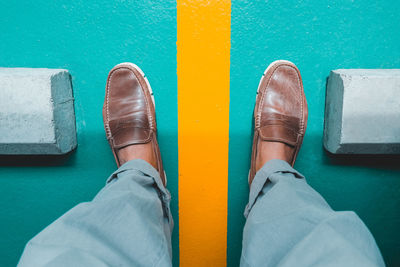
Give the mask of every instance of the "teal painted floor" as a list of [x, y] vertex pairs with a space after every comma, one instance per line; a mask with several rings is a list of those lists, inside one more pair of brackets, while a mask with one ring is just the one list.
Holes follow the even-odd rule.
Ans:
[[[25, 243], [39, 231], [77, 203], [91, 200], [115, 168], [115, 164], [104, 135], [101, 113], [106, 77], [113, 65], [125, 61], [132, 61], [139, 65], [147, 75], [155, 92], [160, 144], [168, 177], [169, 188], [173, 196], [172, 209], [176, 225], [173, 238], [174, 264], [179, 265], [178, 226], [177, 96], [176, 55], [176, 1], [82, 1], [0, 1], [0, 67], [37, 67], [68, 68], [73, 78], [78, 136], [78, 149], [66, 158], [57, 159], [43, 158], [12, 158], [0, 157], [0, 198], [2, 205], [0, 209], [0, 266], [15, 266]], [[334, 209], [356, 211], [373, 233], [388, 266], [400, 266], [400, 159], [334, 159], [326, 154], [322, 147], [322, 134], [326, 79], [331, 69], [344, 68], [400, 68], [400, 2], [386, 1], [330, 1], [324, 0], [304, 1], [244, 1], [232, 0], [230, 128], [228, 226], [228, 266], [237, 266], [240, 255], [241, 234], [244, 221], [242, 213], [248, 195], [247, 178], [251, 141], [251, 120], [256, 90], [261, 74], [270, 62], [276, 59], [288, 59], [297, 64], [301, 71], [309, 107], [309, 122], [304, 144], [295, 167], [306, 176], [309, 183], [324, 196]]]
[[400, 158], [382, 159], [333, 159], [324, 152], [322, 145], [326, 80], [331, 70], [341, 68], [400, 68], [400, 2], [384, 1], [357, 1], [343, 0], [339, 1], [317, 0], [315, 1], [269, 1], [265, 3], [258, 1], [233, 1], [232, 7], [231, 44], [230, 142], [229, 163], [228, 250], [228, 266], [236, 266], [239, 260], [241, 247], [241, 233], [244, 222], [242, 214], [248, 193], [246, 185], [251, 147], [251, 122], [256, 89], [261, 75], [269, 63], [277, 59], [287, 59], [293, 61], [299, 68], [301, 72], [309, 109], [308, 127], [302, 148], [295, 166], [306, 177], [309, 184], [324, 196], [328, 203], [336, 210], [354, 210], [364, 221], [374, 235], [388, 266], [400, 266]]
[[[46, 159], [38, 160], [39, 164], [33, 163], [28, 159], [24, 160], [23, 166], [6, 166], [10, 163], [18, 164], [16, 159], [8, 159], [0, 169], [0, 198], [2, 205], [0, 212], [0, 266], [15, 266], [26, 242], [47, 225], [78, 203], [91, 200], [104, 185], [107, 177], [117, 168], [105, 137], [101, 113], [105, 91], [105, 83], [109, 70], [117, 63], [128, 61], [135, 62], [147, 75], [155, 94], [160, 143], [165, 166], [169, 180], [169, 189], [174, 196], [171, 209], [177, 219], [177, 183], [177, 87], [176, 64], [176, 1], [84, 1], [12, 1], [0, 0], [0, 67], [40, 67], [65, 68], [69, 70], [73, 78], [78, 138], [78, 149], [68, 158], [50, 162]], [[174, 233], [174, 261], [178, 263], [178, 220], [174, 220], [177, 226]]]

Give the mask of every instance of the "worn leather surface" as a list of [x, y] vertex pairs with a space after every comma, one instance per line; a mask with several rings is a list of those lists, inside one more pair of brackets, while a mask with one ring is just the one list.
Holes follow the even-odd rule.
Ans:
[[131, 145], [151, 143], [157, 160], [157, 168], [165, 185], [165, 178], [158, 144], [156, 138], [156, 131], [155, 110], [150, 91], [144, 77], [133, 65], [123, 63], [114, 67], [110, 72], [107, 81], [105, 99], [103, 109], [103, 119], [107, 138], [111, 147], [118, 166], [121, 165], [117, 155], [118, 149]]
[[293, 63], [286, 61], [278, 61], [271, 64], [264, 76], [259, 86], [254, 113], [255, 125], [254, 131], [253, 148], [249, 178], [250, 184], [256, 173], [255, 166], [259, 142], [281, 142], [286, 144], [291, 147], [291, 158], [289, 163], [293, 166], [302, 143], [306, 128], [308, 110], [301, 77], [299, 70]]

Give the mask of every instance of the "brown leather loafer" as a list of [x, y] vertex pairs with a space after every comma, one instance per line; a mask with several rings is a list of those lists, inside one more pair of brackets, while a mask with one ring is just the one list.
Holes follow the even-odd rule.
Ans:
[[291, 62], [282, 60], [278, 60], [270, 64], [260, 81], [258, 89], [254, 114], [255, 123], [253, 145], [251, 161], [251, 166], [249, 174], [249, 181], [250, 185], [254, 178], [256, 171], [257, 148], [260, 142], [281, 142], [291, 147], [291, 158], [287, 161], [293, 166], [302, 143], [306, 128], [308, 111], [301, 78], [298, 68]]
[[118, 155], [118, 151], [126, 146], [151, 143], [153, 148], [153, 152], [157, 161], [157, 167], [164, 185], [166, 184], [166, 179], [163, 167], [159, 148], [156, 136], [156, 127], [154, 99], [149, 82], [140, 68], [131, 63], [121, 63], [114, 67], [110, 72], [107, 79], [105, 100], [103, 108], [103, 119], [107, 138], [115, 158], [118, 168], [121, 164]]

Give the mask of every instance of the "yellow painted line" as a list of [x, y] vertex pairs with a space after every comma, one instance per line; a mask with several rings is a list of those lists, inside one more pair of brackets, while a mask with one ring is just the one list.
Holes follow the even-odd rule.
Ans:
[[207, 0], [177, 0], [177, 34], [178, 112], [179, 191], [179, 219], [180, 265], [185, 267], [206, 266], [226, 266], [227, 228], [228, 151], [229, 135], [229, 79], [230, 57], [230, 23], [231, 5], [230, 1]]

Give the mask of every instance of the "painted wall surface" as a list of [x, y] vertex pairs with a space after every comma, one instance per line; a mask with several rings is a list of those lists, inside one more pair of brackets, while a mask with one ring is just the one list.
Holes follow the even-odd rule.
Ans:
[[[47, 225], [78, 203], [91, 200], [104, 184], [107, 177], [116, 167], [104, 133], [101, 112], [107, 73], [116, 63], [131, 61], [139, 65], [147, 75], [155, 93], [160, 146], [168, 178], [168, 187], [173, 196], [171, 206], [175, 220], [173, 240], [174, 266], [179, 264], [178, 176], [177, 53], [177, 13], [175, 1], [125, 0], [69, 1], [62, 0], [48, 1], [12, 1], [0, 0], [0, 67], [45, 67], [69, 69], [73, 79], [78, 136], [78, 149], [68, 157], [55, 160], [47, 158], [12, 158], [0, 157], [0, 266], [15, 266], [26, 242]], [[240, 258], [242, 229], [244, 222], [243, 211], [248, 195], [247, 176], [251, 151], [252, 117], [256, 89], [262, 73], [269, 63], [277, 59], [288, 59], [297, 64], [301, 72], [309, 107], [309, 121], [304, 143], [295, 167], [306, 176], [309, 183], [324, 196], [335, 210], [355, 210], [374, 234], [388, 266], [400, 266], [400, 158], [384, 159], [333, 159], [326, 155], [322, 147], [323, 121], [326, 79], [331, 69], [344, 68], [400, 68], [400, 2], [360, 0], [264, 1], [232, 0], [231, 27], [229, 149], [228, 215], [227, 266], [237, 266]]]
[[251, 123], [256, 91], [260, 77], [269, 63], [277, 59], [285, 59], [293, 61], [299, 68], [301, 72], [309, 109], [308, 129], [295, 168], [305, 175], [309, 184], [324, 196], [328, 203], [336, 210], [354, 210], [364, 221], [374, 235], [388, 266], [400, 266], [400, 158], [386, 159], [349, 159], [333, 160], [324, 153], [322, 142], [326, 80], [330, 70], [341, 68], [400, 68], [400, 1], [353, 1], [349, 0], [331, 1], [326, 0], [306, 1], [254, 1], [232, 0], [231, 42], [230, 133], [228, 222], [228, 266], [237, 266], [240, 258], [241, 242], [241, 233], [244, 222], [242, 213], [248, 197], [247, 177], [251, 147]]
[[78, 149], [68, 159], [49, 162], [48, 158], [33, 160], [7, 159], [1, 156], [0, 179], [0, 238], [0, 266], [15, 266], [26, 242], [47, 225], [78, 203], [91, 200], [104, 185], [107, 178], [117, 168], [105, 137], [101, 112], [105, 93], [105, 84], [109, 70], [117, 63], [128, 61], [134, 62], [144, 71], [150, 82], [155, 94], [160, 145], [166, 171], [168, 175], [168, 187], [173, 196], [171, 208], [175, 219], [175, 229], [173, 238], [174, 258], [175, 263], [179, 261], [177, 203], [178, 199], [177, 130], [177, 87], [176, 64], [176, 1], [84, 1], [66, 1], [62, 0], [50, 1], [14, 1], [0, 0], [0, 67], [38, 67], [65, 68], [69, 70], [73, 78], [78, 137]]

